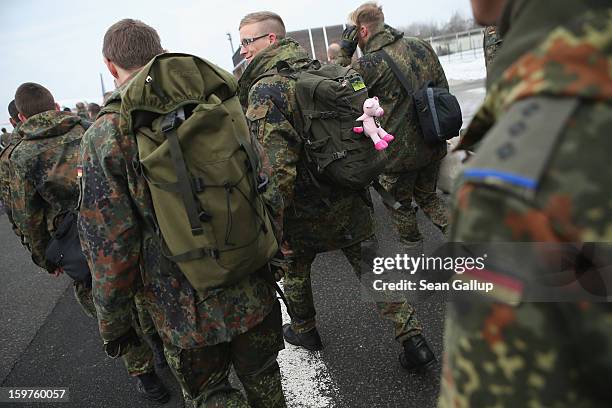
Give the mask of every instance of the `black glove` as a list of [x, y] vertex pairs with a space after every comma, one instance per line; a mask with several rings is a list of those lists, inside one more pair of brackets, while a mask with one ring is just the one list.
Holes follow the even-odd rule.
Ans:
[[139, 338], [134, 328], [130, 328], [128, 331], [116, 339], [111, 341], [105, 341], [103, 346], [106, 353], [110, 358], [117, 358], [122, 356], [129, 350], [130, 346], [139, 347], [141, 343]]
[[356, 49], [358, 44], [357, 35], [358, 31], [356, 26], [351, 25], [347, 25], [342, 35], [341, 40], [341, 47], [345, 55], [349, 57], [352, 57]]

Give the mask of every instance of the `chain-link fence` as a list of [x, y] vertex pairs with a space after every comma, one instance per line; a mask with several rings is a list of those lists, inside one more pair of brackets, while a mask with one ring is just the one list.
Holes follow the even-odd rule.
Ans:
[[466, 54], [465, 51], [474, 51], [474, 55], [476, 55], [478, 51], [482, 51], [483, 41], [483, 29], [480, 28], [436, 37], [425, 38], [436, 52], [440, 56], [448, 56], [455, 54], [459, 57]]

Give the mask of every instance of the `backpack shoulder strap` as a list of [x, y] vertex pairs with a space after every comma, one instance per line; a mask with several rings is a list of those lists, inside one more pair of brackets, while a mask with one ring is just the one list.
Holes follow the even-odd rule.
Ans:
[[267, 71], [257, 77], [251, 86], [252, 87], [262, 79], [268, 77], [276, 75], [280, 75], [284, 77], [287, 77], [292, 79], [297, 80], [296, 71], [285, 61], [279, 61], [274, 67]]
[[383, 48], [379, 52], [382, 57], [385, 61], [408, 94], [408, 96], [412, 95], [413, 91], [406, 77], [401, 71], [397, 65], [390, 56]]

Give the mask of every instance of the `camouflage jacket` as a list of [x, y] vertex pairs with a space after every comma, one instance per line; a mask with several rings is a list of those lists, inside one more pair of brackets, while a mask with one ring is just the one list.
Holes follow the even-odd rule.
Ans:
[[484, 28], [483, 44], [483, 48], [485, 59], [485, 64], [487, 68], [495, 57], [499, 49], [502, 45], [502, 39], [496, 26], [488, 26]]
[[260, 52], [250, 63], [240, 79], [240, 98], [252, 131], [261, 143], [269, 156], [279, 190], [283, 196], [284, 208], [284, 239], [295, 253], [318, 253], [342, 248], [364, 240], [373, 234], [373, 223], [369, 205], [369, 194], [365, 190], [363, 195], [337, 190], [325, 195], [314, 185], [306, 170], [305, 157], [302, 138], [295, 126], [298, 109], [295, 93], [295, 80], [278, 75], [260, 78], [261, 75], [273, 69], [279, 61], [287, 61], [294, 69], [299, 69], [311, 62], [307, 54], [293, 39], [284, 39]]
[[13, 221], [28, 243], [35, 263], [42, 268], [48, 269], [45, 258], [45, 251], [54, 230], [54, 219], [57, 214], [77, 207], [79, 191], [77, 177], [77, 169], [79, 145], [85, 129], [81, 125], [81, 119], [65, 112], [47, 111], [28, 118], [19, 128], [18, 133], [23, 138], [11, 154], [10, 163], [13, 174], [10, 185]]
[[82, 108], [84, 109], [77, 109], [76, 115], [80, 117], [82, 119], [88, 121], [90, 120], [89, 114], [86, 108]]
[[364, 55], [351, 64], [351, 59], [342, 53], [338, 60], [340, 64], [346, 66], [350, 65], [362, 75], [368, 88], [370, 97], [377, 96], [385, 112], [384, 116], [380, 118], [381, 126], [388, 132], [396, 137], [387, 150], [389, 157], [389, 162], [385, 170], [390, 173], [413, 170], [442, 159], [446, 153], [446, 144], [432, 145], [426, 144], [417, 117], [412, 98], [404, 89], [401, 84], [382, 57], [379, 51], [384, 48], [405, 76], [414, 91], [422, 88], [426, 81], [431, 81], [434, 87], [449, 88], [444, 72], [434, 51], [426, 42], [416, 38], [404, 37], [402, 33], [388, 26], [384, 30], [371, 37], [363, 51]]
[[160, 238], [153, 232], [154, 216], [150, 193], [143, 177], [138, 171], [138, 151], [135, 136], [123, 134], [119, 131], [120, 88], [107, 101], [103, 109], [84, 137], [81, 149], [81, 161], [83, 169], [79, 229], [82, 244], [90, 265], [93, 277], [93, 294], [98, 314], [100, 334], [104, 340], [114, 340], [126, 332], [132, 325], [132, 299], [135, 292], [143, 287], [147, 308], [163, 341], [185, 349], [207, 346], [229, 341], [260, 323], [271, 310], [275, 301], [274, 289], [260, 274], [254, 273], [234, 285], [201, 293], [196, 292], [176, 265], [161, 255]]
[[3, 132], [0, 136], [0, 149], [4, 149], [5, 147], [9, 145], [12, 135], [11, 132]]
[[11, 135], [11, 137], [4, 149], [0, 153], [0, 200], [3, 202], [5, 211], [8, 219], [11, 224], [12, 228], [16, 235], [23, 239], [23, 235], [18, 230], [13, 220], [12, 213], [12, 207], [10, 189], [10, 181], [14, 178], [14, 174], [11, 169], [10, 163], [11, 153], [21, 140], [21, 135], [18, 131], [21, 125], [20, 121], [14, 129]]
[[[609, 188], [612, 172], [608, 163], [612, 140], [608, 137], [612, 122], [612, 12], [609, 3], [593, 13], [583, 11], [593, 6], [574, 0], [565, 0], [554, 3], [533, 0], [521, 2], [524, 9], [506, 14], [512, 15], [502, 54], [514, 48], [517, 52], [504, 58], [512, 62], [492, 83], [478, 124], [470, 127], [464, 144], [482, 142], [463, 174], [456, 198], [451, 239], [464, 242], [551, 242], [570, 243], [601, 242], [609, 260], [612, 237], [612, 217]], [[501, 303], [485, 304], [449, 304], [447, 308], [444, 364], [440, 407], [504, 406], [609, 406], [612, 396], [609, 381], [612, 375], [612, 304], [583, 302], [579, 303], [523, 303], [516, 307]], [[537, 148], [543, 139], [550, 141], [546, 149]], [[511, 39], [538, 40], [529, 45]], [[555, 130], [550, 130], [550, 124], [559, 124]], [[532, 25], [533, 21], [541, 21], [543, 25]]]

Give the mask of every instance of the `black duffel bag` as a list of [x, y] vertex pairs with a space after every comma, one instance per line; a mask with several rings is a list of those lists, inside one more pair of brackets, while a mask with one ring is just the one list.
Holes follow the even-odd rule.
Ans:
[[436, 144], [452, 138], [458, 136], [463, 123], [461, 109], [456, 97], [451, 94], [446, 88], [434, 87], [431, 81], [426, 82], [420, 90], [413, 92], [407, 79], [386, 51], [382, 48], [379, 52], [403, 87], [406, 91], [408, 96], [412, 97], [425, 142], [432, 144]]
[[90, 285], [91, 283], [91, 273], [85, 256], [82, 250], [77, 228], [77, 212], [70, 211], [57, 216], [55, 221], [60, 220], [59, 225], [56, 225], [56, 229], [46, 249], [45, 254], [47, 262], [54, 270], [60, 268], [72, 279]]
[[451, 94], [448, 90], [444, 88], [432, 87], [431, 80], [425, 84], [423, 88], [413, 94], [413, 99], [419, 120], [420, 126], [423, 133], [424, 139], [427, 143], [434, 144], [450, 139], [459, 135], [460, 130], [463, 123], [461, 109], [456, 97]]

